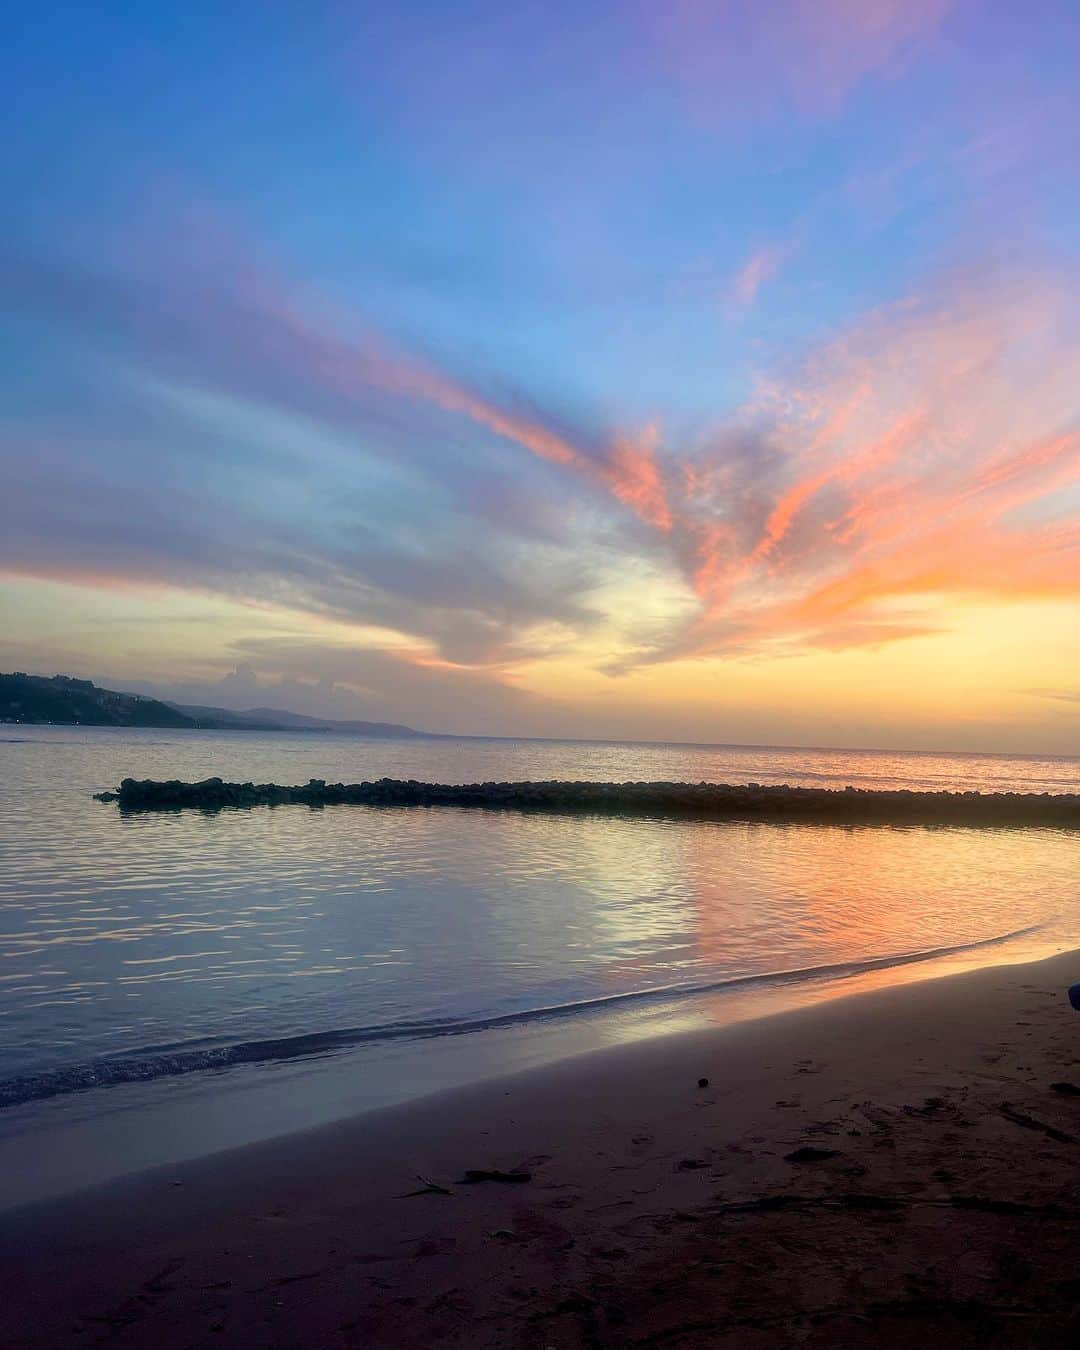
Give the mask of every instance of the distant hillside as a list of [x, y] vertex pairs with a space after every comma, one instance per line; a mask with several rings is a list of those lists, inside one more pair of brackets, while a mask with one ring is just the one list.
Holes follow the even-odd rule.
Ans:
[[102, 689], [91, 682], [60, 675], [48, 677], [15, 673], [0, 676], [0, 722], [77, 725], [150, 727], [221, 730], [333, 732], [376, 737], [418, 737], [427, 734], [402, 725], [362, 721], [337, 721], [313, 718], [283, 710], [259, 708], [241, 712], [210, 706], [173, 704], [145, 696]]
[[242, 730], [281, 730], [283, 723], [261, 718], [256, 718], [245, 712], [239, 712], [208, 705], [188, 705], [176, 703], [166, 700], [166, 706], [182, 714], [196, 726], [203, 729]]
[[403, 725], [359, 720], [320, 719], [284, 710], [263, 707], [242, 711], [234, 711], [215, 707], [199, 705], [169, 704], [201, 725], [211, 725], [225, 729], [291, 730], [317, 732], [335, 732], [377, 737], [421, 737], [429, 734]]
[[196, 727], [196, 722], [177, 710], [155, 699], [98, 688], [92, 682], [63, 676], [46, 677], [14, 673], [0, 676], [0, 722], [45, 723], [76, 725], [147, 727]]
[[431, 734], [402, 725], [362, 720], [343, 720], [319, 719], [282, 710], [259, 707], [243, 715], [255, 719], [269, 721], [288, 729], [337, 732], [373, 736], [402, 737], [422, 737]]

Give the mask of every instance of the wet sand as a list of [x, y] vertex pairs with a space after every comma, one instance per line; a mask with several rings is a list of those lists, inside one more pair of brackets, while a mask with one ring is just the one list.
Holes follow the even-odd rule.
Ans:
[[[478, 1347], [731, 1346], [1061, 1345], [1080, 1338], [1080, 1016], [1069, 1008], [1064, 988], [1080, 978], [1080, 952], [850, 997], [722, 1030], [681, 1035], [606, 1051], [283, 1139], [154, 1172], [0, 1218], [0, 1343], [13, 1346]], [[515, 1174], [528, 1180], [462, 1180], [470, 1169]]]

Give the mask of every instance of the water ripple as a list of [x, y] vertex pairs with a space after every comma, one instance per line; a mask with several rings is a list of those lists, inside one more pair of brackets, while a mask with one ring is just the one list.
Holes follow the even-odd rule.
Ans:
[[91, 801], [90, 794], [127, 776], [292, 781], [307, 775], [345, 781], [391, 776], [441, 781], [540, 778], [715, 780], [1031, 791], [1077, 789], [1076, 760], [483, 741], [373, 742], [347, 738], [201, 733], [170, 737], [138, 732], [41, 728], [0, 740], [0, 996], [6, 1076], [57, 1074], [158, 1043], [196, 1043], [214, 1050], [249, 1042], [335, 1034], [335, 1028], [491, 1021], [546, 1007], [600, 1006], [651, 986], [710, 986], [785, 969], [804, 970], [959, 944], [1054, 919], [1063, 932], [1075, 919], [1080, 842], [1064, 832], [764, 825], [342, 809], [126, 818]]

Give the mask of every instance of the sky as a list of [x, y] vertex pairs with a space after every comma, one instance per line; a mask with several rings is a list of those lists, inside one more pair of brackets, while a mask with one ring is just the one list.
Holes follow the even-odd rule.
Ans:
[[372, 718], [461, 733], [1080, 753], [1080, 8], [1071, 0], [547, 0], [115, 3], [42, 1], [10, 24], [0, 65], [5, 134], [0, 141], [0, 669], [68, 674], [184, 701]]

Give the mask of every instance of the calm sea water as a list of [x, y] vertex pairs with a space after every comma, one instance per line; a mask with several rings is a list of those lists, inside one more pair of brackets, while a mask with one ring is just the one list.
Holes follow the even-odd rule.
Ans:
[[96, 1083], [141, 1081], [254, 1059], [266, 1060], [400, 1039], [426, 1039], [557, 1016], [570, 1017], [777, 973], [854, 966], [947, 947], [989, 942], [1022, 929], [1069, 938], [1079, 925], [1080, 837], [1062, 831], [753, 825], [425, 810], [262, 808], [242, 812], [127, 815], [90, 797], [125, 776], [350, 781], [387, 775], [452, 782], [520, 778], [642, 779], [1066, 792], [1080, 787], [1080, 761], [1066, 759], [480, 740], [383, 741], [329, 736], [0, 727], [0, 1104], [62, 1096]]

